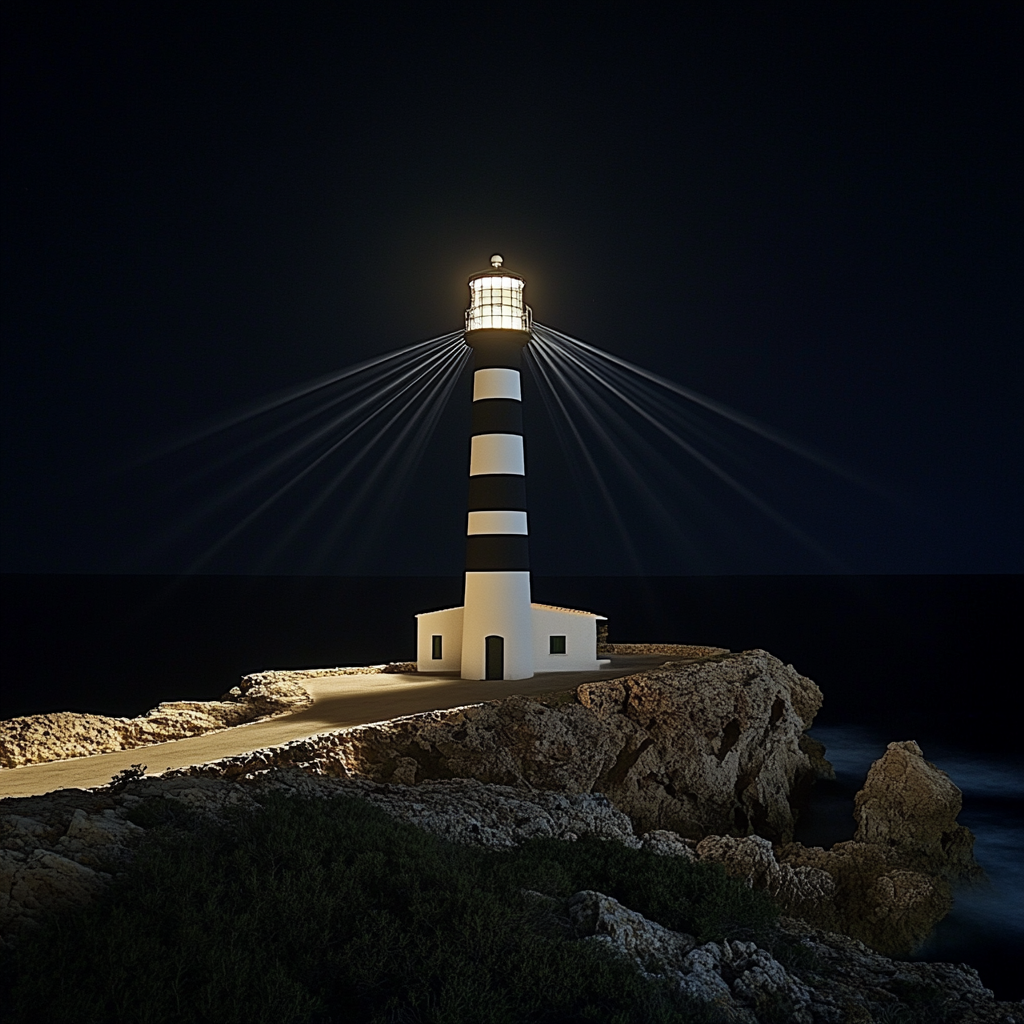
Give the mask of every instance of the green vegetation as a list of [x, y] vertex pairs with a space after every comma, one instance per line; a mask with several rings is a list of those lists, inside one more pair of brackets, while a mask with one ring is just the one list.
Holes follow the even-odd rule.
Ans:
[[260, 814], [235, 814], [221, 826], [157, 800], [136, 809], [136, 818], [151, 828], [130, 868], [95, 906], [55, 918], [3, 958], [0, 1003], [5, 1021], [247, 1022], [366, 1021], [399, 1024], [474, 1022], [622, 1022], [714, 1021], [716, 1010], [688, 1003], [666, 985], [653, 984], [597, 944], [573, 941], [552, 902], [524, 896], [524, 888], [560, 898], [585, 888], [601, 891], [668, 927], [690, 932], [705, 941], [735, 934], [758, 935], [771, 926], [776, 911], [766, 896], [726, 877], [720, 868], [650, 855], [598, 840], [532, 842], [517, 850], [499, 853], [445, 843], [356, 799], [310, 800], [272, 796]]

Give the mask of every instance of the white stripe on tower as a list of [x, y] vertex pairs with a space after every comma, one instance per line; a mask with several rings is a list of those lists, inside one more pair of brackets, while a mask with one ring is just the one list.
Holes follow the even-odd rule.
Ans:
[[473, 401], [500, 398], [522, 401], [520, 371], [507, 368], [494, 367], [475, 370], [474, 383]]
[[474, 435], [471, 439], [470, 476], [503, 474], [521, 476], [525, 476], [525, 457], [523, 439], [520, 435], [500, 433]]
[[493, 511], [472, 511], [468, 513], [467, 535], [484, 534], [497, 535], [501, 534], [516, 535], [528, 535], [527, 516], [526, 511]]

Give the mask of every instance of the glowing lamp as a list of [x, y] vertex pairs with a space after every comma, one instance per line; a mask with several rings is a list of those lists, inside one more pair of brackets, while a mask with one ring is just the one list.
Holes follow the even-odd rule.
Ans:
[[529, 333], [532, 327], [532, 312], [524, 302], [524, 278], [502, 269], [503, 259], [499, 254], [491, 257], [492, 270], [474, 275], [469, 279], [471, 302], [466, 314], [466, 333], [481, 330], [509, 330]]

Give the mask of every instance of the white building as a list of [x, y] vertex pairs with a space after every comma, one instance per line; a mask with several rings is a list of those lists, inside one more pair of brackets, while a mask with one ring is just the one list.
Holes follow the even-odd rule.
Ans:
[[[532, 662], [528, 673], [568, 671], [594, 671], [609, 664], [609, 659], [600, 659], [597, 654], [597, 622], [606, 620], [604, 616], [583, 611], [531, 603], [529, 627], [532, 633]], [[467, 678], [482, 678], [468, 675], [463, 666], [463, 640], [464, 606], [417, 614], [417, 671], [430, 673], [447, 672], [458, 673]]]

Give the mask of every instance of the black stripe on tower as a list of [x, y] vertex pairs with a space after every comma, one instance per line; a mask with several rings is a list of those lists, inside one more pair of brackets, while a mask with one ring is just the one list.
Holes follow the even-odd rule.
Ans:
[[522, 404], [519, 400], [503, 398], [480, 399], [473, 402], [471, 431], [473, 435], [492, 433], [523, 434], [522, 414]]
[[483, 329], [467, 332], [466, 341], [474, 350], [474, 369], [497, 368], [506, 368], [519, 370], [521, 366], [522, 349], [529, 340], [529, 335], [522, 332]]
[[[529, 545], [527, 536], [518, 534], [473, 534], [466, 537], [466, 571], [529, 571]], [[526, 490], [524, 476], [508, 474], [484, 474], [470, 477], [468, 511], [526, 511]], [[469, 332], [465, 340], [474, 348], [474, 370], [500, 368], [520, 371], [523, 347], [530, 340], [527, 333], [485, 329]], [[473, 401], [471, 434], [475, 436], [487, 434], [510, 434], [523, 436], [522, 402], [508, 397]]]
[[504, 535], [476, 534], [467, 537], [466, 556], [466, 570], [471, 571], [529, 571], [528, 536], [503, 534]]
[[496, 474], [492, 475], [481, 475], [470, 477], [468, 511], [504, 510], [515, 511], [527, 511], [525, 477], [517, 475]]

